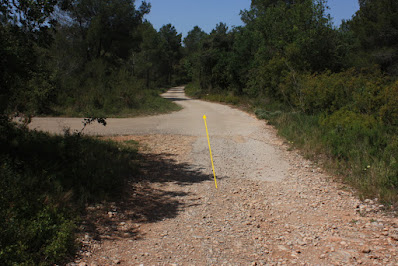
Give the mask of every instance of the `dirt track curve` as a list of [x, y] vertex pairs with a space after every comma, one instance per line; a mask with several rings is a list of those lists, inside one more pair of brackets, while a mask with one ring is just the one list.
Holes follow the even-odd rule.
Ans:
[[[168, 91], [163, 96], [183, 106], [183, 110], [170, 114], [147, 117], [107, 120], [108, 126], [89, 126], [85, 132], [94, 135], [110, 136], [117, 140], [138, 140], [141, 144], [141, 153], [144, 158], [140, 181], [132, 181], [130, 193], [123, 202], [104, 204], [88, 207], [89, 213], [84, 228], [86, 232], [81, 238], [84, 248], [74, 263], [78, 265], [249, 265], [350, 265], [363, 264], [398, 265], [398, 220], [380, 211], [376, 201], [360, 202], [349, 188], [338, 182], [314, 164], [304, 159], [280, 139], [272, 127], [250, 115], [224, 105], [189, 99], [185, 96], [182, 86]], [[67, 118], [35, 118], [30, 127], [60, 134], [65, 127], [81, 130], [81, 119]], [[215, 190], [204, 124], [203, 115], [207, 115], [207, 121], [219, 188]]]

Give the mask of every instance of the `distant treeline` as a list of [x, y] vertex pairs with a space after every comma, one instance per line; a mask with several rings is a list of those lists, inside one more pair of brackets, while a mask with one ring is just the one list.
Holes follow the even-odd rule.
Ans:
[[188, 75], [192, 82], [186, 91], [195, 96], [235, 103], [247, 100], [254, 106], [259, 117], [265, 118], [279, 127], [280, 133], [308, 150], [327, 154], [347, 178], [367, 195], [378, 197], [387, 202], [397, 202], [398, 198], [398, 14], [398, 1], [384, 0], [359, 0], [360, 8], [351, 20], [345, 21], [338, 28], [333, 25], [325, 0], [252, 0], [250, 9], [240, 12], [244, 26], [231, 29], [221, 22], [209, 35], [196, 26], [184, 40], [187, 54], [184, 60]]
[[158, 32], [143, 17], [150, 12], [150, 4], [144, 2], [137, 8], [132, 0], [59, 0], [61, 1], [2, 1], [0, 5], [0, 86], [1, 112], [9, 114], [20, 113], [34, 115], [48, 114], [57, 115], [76, 115], [81, 116], [127, 114], [132, 110], [161, 108], [165, 103], [156, 104], [158, 91], [152, 90], [182, 82], [179, 77], [184, 77], [180, 62], [182, 55], [181, 36], [172, 25], [165, 25]]
[[[318, 104], [312, 102], [315, 95], [311, 92], [311, 84], [305, 84], [309, 80], [326, 78], [347, 71], [352, 77], [369, 76], [380, 76], [390, 85], [398, 75], [398, 2], [387, 0], [360, 0], [360, 10], [348, 21], [343, 21], [339, 28], [334, 27], [325, 0], [252, 0], [251, 8], [240, 13], [245, 26], [230, 29], [223, 23], [218, 24], [211, 33], [207, 34], [197, 27], [190, 31], [184, 41], [187, 54], [185, 61], [189, 77], [204, 91], [230, 91], [238, 95], [248, 95], [254, 97], [266, 97], [296, 106], [306, 112], [311, 113], [322, 111], [334, 111], [344, 106], [353, 92], [347, 91], [345, 97], [339, 99], [338, 103], [333, 100], [339, 96], [338, 88], [328, 88], [333, 90], [327, 98], [332, 102], [326, 102], [322, 98]], [[380, 114], [386, 123], [394, 123], [398, 120], [385, 112]], [[359, 111], [368, 113], [375, 111], [361, 106]]]

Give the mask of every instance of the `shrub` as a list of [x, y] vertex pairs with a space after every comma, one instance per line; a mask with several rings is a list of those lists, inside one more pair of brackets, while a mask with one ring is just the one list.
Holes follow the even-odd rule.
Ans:
[[278, 110], [276, 111], [269, 111], [262, 109], [256, 109], [255, 112], [256, 116], [260, 119], [271, 120], [281, 115], [282, 113], [282, 112]]
[[66, 132], [66, 136], [55, 136], [18, 127], [2, 119], [0, 125], [0, 187], [0, 265], [6, 265], [19, 264], [32, 265], [40, 264], [47, 265], [64, 262], [64, 259], [74, 251], [75, 243], [75, 231], [78, 216], [87, 202], [96, 202], [117, 198], [121, 194], [127, 178], [135, 173], [136, 167], [132, 162], [136, 155], [136, 150], [108, 141], [103, 141]]
[[398, 126], [398, 81], [396, 81], [396, 82], [386, 87], [382, 94], [383, 105], [380, 109], [380, 117], [383, 122], [387, 125], [389, 125]]
[[353, 157], [357, 157], [362, 151], [361, 145], [369, 144], [377, 149], [378, 145], [382, 145], [381, 141], [380, 126], [376, 119], [372, 116], [363, 114], [359, 114], [344, 108], [328, 116], [324, 117], [320, 119], [320, 124], [325, 133], [324, 140], [329, 146], [333, 155], [339, 158], [347, 159]]
[[271, 98], [275, 100], [284, 100], [284, 96], [280, 90], [280, 85], [284, 79], [288, 76], [290, 71], [287, 65], [285, 58], [276, 56], [266, 62], [268, 64], [260, 65], [257, 69], [253, 69], [249, 74], [250, 77], [247, 86], [247, 88], [243, 91], [247, 94], [252, 97], [262, 96], [266, 96]]
[[191, 83], [186, 86], [185, 87], [185, 93], [190, 97], [197, 98], [201, 96], [202, 92], [199, 85], [198, 85], [194, 83]]
[[377, 68], [372, 69], [363, 69], [360, 71], [353, 69], [338, 73], [334, 73], [327, 71], [321, 74], [306, 74], [301, 76], [301, 93], [295, 97], [296, 104], [303, 110], [308, 113], [320, 113], [325, 112], [330, 114], [346, 106], [361, 113], [374, 114], [380, 109], [382, 103], [380, 99], [380, 93], [389, 81], [385, 79]]

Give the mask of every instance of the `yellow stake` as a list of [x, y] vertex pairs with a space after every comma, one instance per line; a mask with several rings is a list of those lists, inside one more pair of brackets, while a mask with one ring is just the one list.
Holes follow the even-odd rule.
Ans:
[[216, 176], [214, 168], [214, 165], [212, 155], [210, 143], [208, 131], [206, 120], [206, 115], [203, 116], [203, 117], [206, 129], [207, 138], [208, 142], [210, 155], [212, 166], [213, 173], [214, 177], [215, 185], [216, 189], [218, 189], [217, 185]]

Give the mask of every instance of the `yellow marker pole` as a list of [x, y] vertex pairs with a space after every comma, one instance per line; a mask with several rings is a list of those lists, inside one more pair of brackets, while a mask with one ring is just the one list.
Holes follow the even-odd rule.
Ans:
[[212, 155], [210, 143], [208, 131], [206, 120], [206, 115], [203, 116], [203, 117], [206, 129], [207, 138], [208, 142], [209, 150], [212, 166], [213, 173], [214, 177], [215, 185], [216, 189], [218, 189], [216, 178], [216, 174], [215, 173], [213, 160]]

